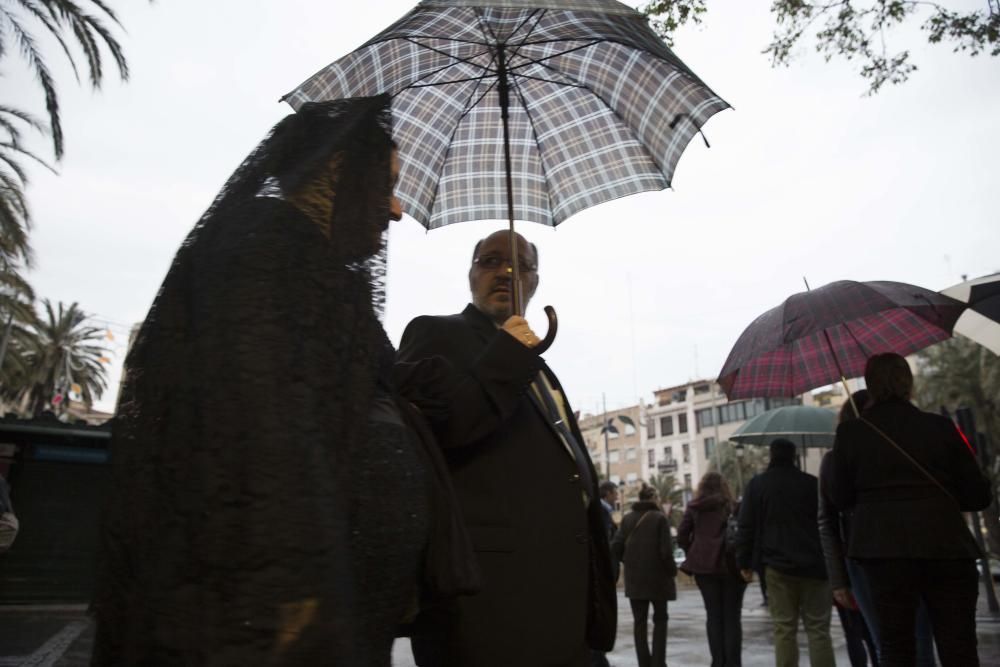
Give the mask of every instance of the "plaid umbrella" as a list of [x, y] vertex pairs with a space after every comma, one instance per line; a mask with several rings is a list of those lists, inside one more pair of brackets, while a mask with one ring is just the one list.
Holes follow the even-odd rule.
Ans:
[[[669, 187], [676, 163], [687, 144], [711, 116], [729, 106], [694, 75], [659, 39], [639, 12], [614, 0], [424, 0], [415, 9], [353, 52], [319, 71], [283, 98], [295, 108], [310, 101], [388, 93], [393, 96], [393, 131], [403, 164], [396, 192], [409, 214], [430, 229], [457, 222], [490, 219], [526, 220], [554, 226], [582, 209], [626, 195]], [[513, 291], [518, 312], [519, 289]]]
[[942, 291], [946, 295], [968, 304], [968, 308], [956, 322], [954, 332], [965, 336], [991, 350], [994, 354], [1000, 355], [1000, 272], [955, 285]]
[[746, 328], [732, 349], [717, 381], [729, 399], [771, 396], [791, 396], [850, 377], [862, 376], [867, 359], [873, 354], [891, 352], [907, 355], [950, 337], [953, 326], [966, 306], [955, 299], [914, 285], [884, 281], [862, 282], [838, 281], [818, 289], [793, 295], [783, 303], [760, 316]]
[[[614, 0], [425, 0], [407, 15], [351, 53], [319, 71], [283, 98], [296, 109], [305, 102], [388, 93], [393, 96], [393, 131], [403, 162], [397, 193], [409, 214], [430, 229], [462, 221], [508, 218], [510, 204], [515, 219], [555, 225], [582, 209], [630, 194], [669, 187], [674, 168], [690, 139], [713, 114], [728, 107], [663, 44], [640, 13]], [[510, 178], [515, 197], [510, 202], [504, 152], [506, 127], [510, 154]]]

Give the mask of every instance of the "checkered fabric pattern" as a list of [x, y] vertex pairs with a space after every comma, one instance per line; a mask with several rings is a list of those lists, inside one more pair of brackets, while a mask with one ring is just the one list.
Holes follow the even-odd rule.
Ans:
[[793, 396], [840, 380], [842, 370], [846, 378], [862, 376], [867, 358], [877, 353], [894, 352], [905, 356], [948, 338], [965, 305], [955, 299], [913, 285], [884, 281], [862, 282], [838, 281], [816, 290], [795, 294], [782, 304], [758, 317], [742, 334], [733, 348], [719, 376], [719, 382], [729, 399], [775, 396]]
[[669, 187], [676, 164], [689, 141], [712, 115], [728, 107], [663, 44], [639, 13], [613, 0], [489, 1], [427, 0], [366, 44], [312, 76], [284, 98], [296, 109], [306, 102], [388, 93], [393, 96], [393, 132], [403, 164], [397, 191], [407, 213], [429, 228], [470, 220], [507, 218], [506, 176], [497, 71], [498, 50], [502, 44], [508, 61], [511, 90], [509, 117], [514, 218], [554, 226], [580, 210], [630, 194]]

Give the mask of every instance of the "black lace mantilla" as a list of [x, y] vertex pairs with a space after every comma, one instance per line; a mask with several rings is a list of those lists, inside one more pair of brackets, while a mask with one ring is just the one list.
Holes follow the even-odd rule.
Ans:
[[[366, 642], [364, 577], [357, 559], [339, 557], [364, 515], [348, 492], [354, 478], [350, 458], [370, 439], [368, 416], [380, 377], [386, 377], [393, 353], [379, 321], [385, 261], [383, 231], [388, 223], [391, 139], [387, 96], [308, 105], [281, 121], [235, 172], [179, 250], [130, 353], [113, 439], [113, 483], [104, 518], [94, 664], [137, 665], [297, 665], [330, 664], [329, 656], [345, 657], [339, 664], [370, 665]], [[325, 178], [334, 198], [329, 220], [315, 220], [293, 204], [294, 194], [317, 183]]]

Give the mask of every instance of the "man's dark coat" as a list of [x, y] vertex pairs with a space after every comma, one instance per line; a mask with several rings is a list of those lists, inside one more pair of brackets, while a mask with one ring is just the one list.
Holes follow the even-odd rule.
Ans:
[[759, 571], [764, 565], [789, 575], [819, 579], [827, 578], [817, 523], [818, 507], [818, 481], [816, 477], [796, 469], [792, 462], [772, 462], [765, 472], [755, 476], [748, 484], [740, 510], [736, 554], [740, 568]]
[[637, 502], [625, 517], [612, 542], [612, 552], [614, 557], [625, 564], [625, 593], [630, 599], [660, 601], [677, 599], [675, 579], [678, 570], [673, 555], [674, 549], [669, 519], [654, 502]]
[[[428, 619], [419, 620], [413, 640], [419, 663], [433, 664], [420, 655], [438, 655], [434, 663], [463, 666], [564, 665], [587, 664], [588, 647], [610, 651], [614, 642], [615, 598], [608, 543], [597, 488], [583, 489], [578, 469], [529, 387], [540, 370], [557, 390], [559, 383], [539, 356], [502, 331], [471, 304], [460, 315], [418, 317], [409, 324], [399, 346], [399, 360], [405, 362], [441, 355], [455, 368], [450, 380], [427, 392], [444, 392], [446, 405], [426, 410], [443, 448], [483, 576], [483, 590], [478, 595], [460, 598], [453, 608], [428, 615], [433, 631], [427, 635]], [[570, 429], [582, 447], [583, 440], [567, 403]], [[583, 449], [592, 481], [598, 477]], [[411, 398], [420, 406], [420, 396]]]

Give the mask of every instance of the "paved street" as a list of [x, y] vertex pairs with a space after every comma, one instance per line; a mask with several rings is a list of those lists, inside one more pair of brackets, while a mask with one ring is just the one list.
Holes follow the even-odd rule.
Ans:
[[[87, 665], [93, 636], [93, 627], [82, 606], [0, 608], [0, 667], [83, 667]], [[700, 667], [710, 665], [705, 637], [703, 609], [699, 593], [693, 586], [681, 586], [678, 601], [671, 603], [667, 661], [673, 667]], [[755, 582], [748, 589], [743, 612], [744, 641], [743, 662], [745, 667], [770, 667], [773, 663], [769, 622], [766, 609], [760, 606], [759, 588]], [[1000, 617], [990, 616], [981, 597], [978, 628], [982, 665], [1000, 665]], [[618, 638], [615, 650], [608, 656], [613, 667], [636, 667], [632, 636], [632, 618], [627, 600], [620, 596]], [[401, 641], [394, 647], [393, 662], [394, 667], [414, 667], [407, 641]], [[833, 627], [833, 638], [838, 665], [849, 666], [842, 634], [835, 617]], [[808, 664], [803, 635], [802, 648], [801, 664]]]

